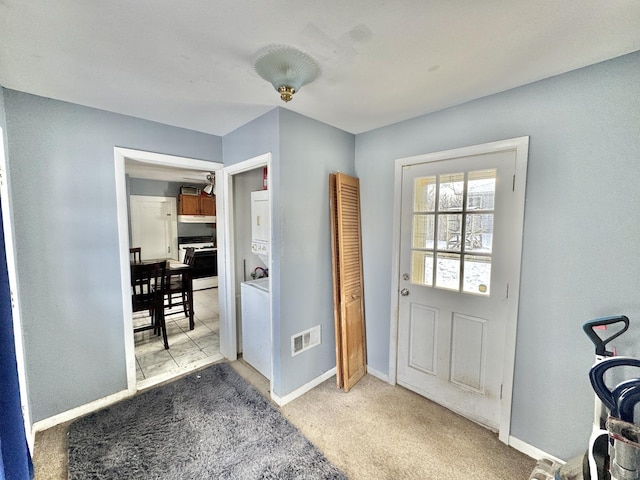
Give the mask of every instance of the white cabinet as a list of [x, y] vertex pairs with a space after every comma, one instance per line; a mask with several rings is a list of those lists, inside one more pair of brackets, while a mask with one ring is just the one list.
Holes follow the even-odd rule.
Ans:
[[257, 191], [251, 192], [251, 217], [252, 221], [251, 232], [252, 236], [251, 249], [252, 253], [256, 254], [267, 263], [270, 252], [271, 227], [270, 216], [270, 210], [268, 190]]
[[268, 379], [271, 379], [271, 339], [269, 293], [269, 279], [264, 277], [259, 279], [241, 283], [242, 340], [243, 359]]

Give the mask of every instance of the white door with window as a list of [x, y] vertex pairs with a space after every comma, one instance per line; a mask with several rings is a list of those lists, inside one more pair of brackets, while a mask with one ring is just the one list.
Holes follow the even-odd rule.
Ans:
[[505, 372], [505, 342], [510, 322], [516, 322], [524, 196], [524, 181], [516, 182], [517, 153], [515, 149], [460, 156], [436, 156], [435, 160], [402, 167], [399, 271], [397, 377], [398, 383], [494, 430], [500, 427], [502, 385]]
[[131, 195], [130, 200], [130, 211], [132, 247], [141, 247], [141, 256], [142, 260], [169, 258], [178, 259], [177, 230], [177, 218], [176, 199], [172, 197], [160, 197]]

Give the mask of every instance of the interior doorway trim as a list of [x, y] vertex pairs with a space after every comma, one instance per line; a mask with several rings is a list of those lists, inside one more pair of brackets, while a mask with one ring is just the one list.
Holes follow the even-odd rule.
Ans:
[[[217, 214], [219, 222], [217, 230], [219, 247], [225, 252], [223, 261], [219, 263], [220, 317], [220, 324], [221, 354], [231, 360], [237, 359], [237, 322], [236, 299], [237, 290], [236, 285], [236, 255], [234, 237], [235, 227], [234, 229], [233, 179], [234, 175], [266, 166], [269, 177], [271, 173], [271, 153], [269, 152], [244, 161], [222, 168], [222, 180], [218, 183], [218, 193], [220, 202], [223, 206], [222, 212]], [[273, 210], [272, 191], [269, 187], [269, 203], [271, 210], [271, 216], [273, 219]], [[272, 300], [274, 295], [270, 295], [270, 317], [273, 310]], [[268, 268], [271, 273], [272, 259], [270, 255]], [[273, 339], [273, 322], [271, 321], [271, 335]], [[272, 383], [273, 379], [273, 354], [272, 359]]]
[[[125, 171], [125, 162], [126, 158], [153, 165], [183, 168], [191, 170], [200, 170], [207, 172], [222, 168], [221, 163], [130, 149], [119, 147], [114, 147], [115, 180], [117, 207], [118, 236], [120, 256], [120, 268], [124, 329], [125, 356], [127, 379], [127, 388], [130, 394], [137, 392], [136, 381], [136, 371], [135, 348], [133, 330], [132, 310], [130, 294], [129, 226], [128, 219], [127, 194]], [[220, 315], [220, 323], [223, 323], [223, 315], [221, 310]], [[224, 341], [221, 336], [221, 350]], [[217, 208], [224, 208], [224, 205]]]
[[[516, 152], [516, 173], [513, 184], [523, 187], [518, 189], [515, 200], [517, 209], [524, 212], [529, 136], [516, 138], [432, 153], [397, 159], [394, 166], [394, 190], [391, 287], [391, 298], [389, 344], [389, 383], [395, 386], [397, 379], [398, 330], [400, 257], [400, 243], [402, 175], [403, 167], [412, 165], [511, 150]], [[519, 295], [519, 281], [518, 288], [509, 289], [509, 317], [511, 321], [507, 323], [505, 343], [503, 385], [500, 409], [499, 439], [508, 445], [509, 440], [515, 359]], [[513, 229], [523, 230], [524, 215], [519, 215], [518, 225], [513, 225]], [[522, 254], [522, 244], [515, 246], [518, 259]], [[513, 268], [517, 269], [517, 278], [520, 278], [520, 263]]]

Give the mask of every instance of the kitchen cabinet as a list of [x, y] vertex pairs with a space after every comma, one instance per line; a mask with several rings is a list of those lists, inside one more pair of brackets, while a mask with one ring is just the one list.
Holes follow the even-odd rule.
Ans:
[[179, 215], [193, 215], [216, 216], [216, 209], [215, 196], [189, 195], [181, 195], [179, 197]]
[[271, 227], [270, 218], [270, 211], [268, 190], [257, 191], [251, 192], [251, 214], [252, 224], [251, 231], [252, 237], [251, 248], [251, 252], [260, 256], [268, 257], [270, 250]]

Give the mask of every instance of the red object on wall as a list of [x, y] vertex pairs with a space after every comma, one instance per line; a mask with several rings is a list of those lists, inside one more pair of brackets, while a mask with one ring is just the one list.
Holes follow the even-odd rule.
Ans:
[[263, 168], [263, 190], [267, 190], [268, 188], [268, 170], [266, 166], [264, 167]]

